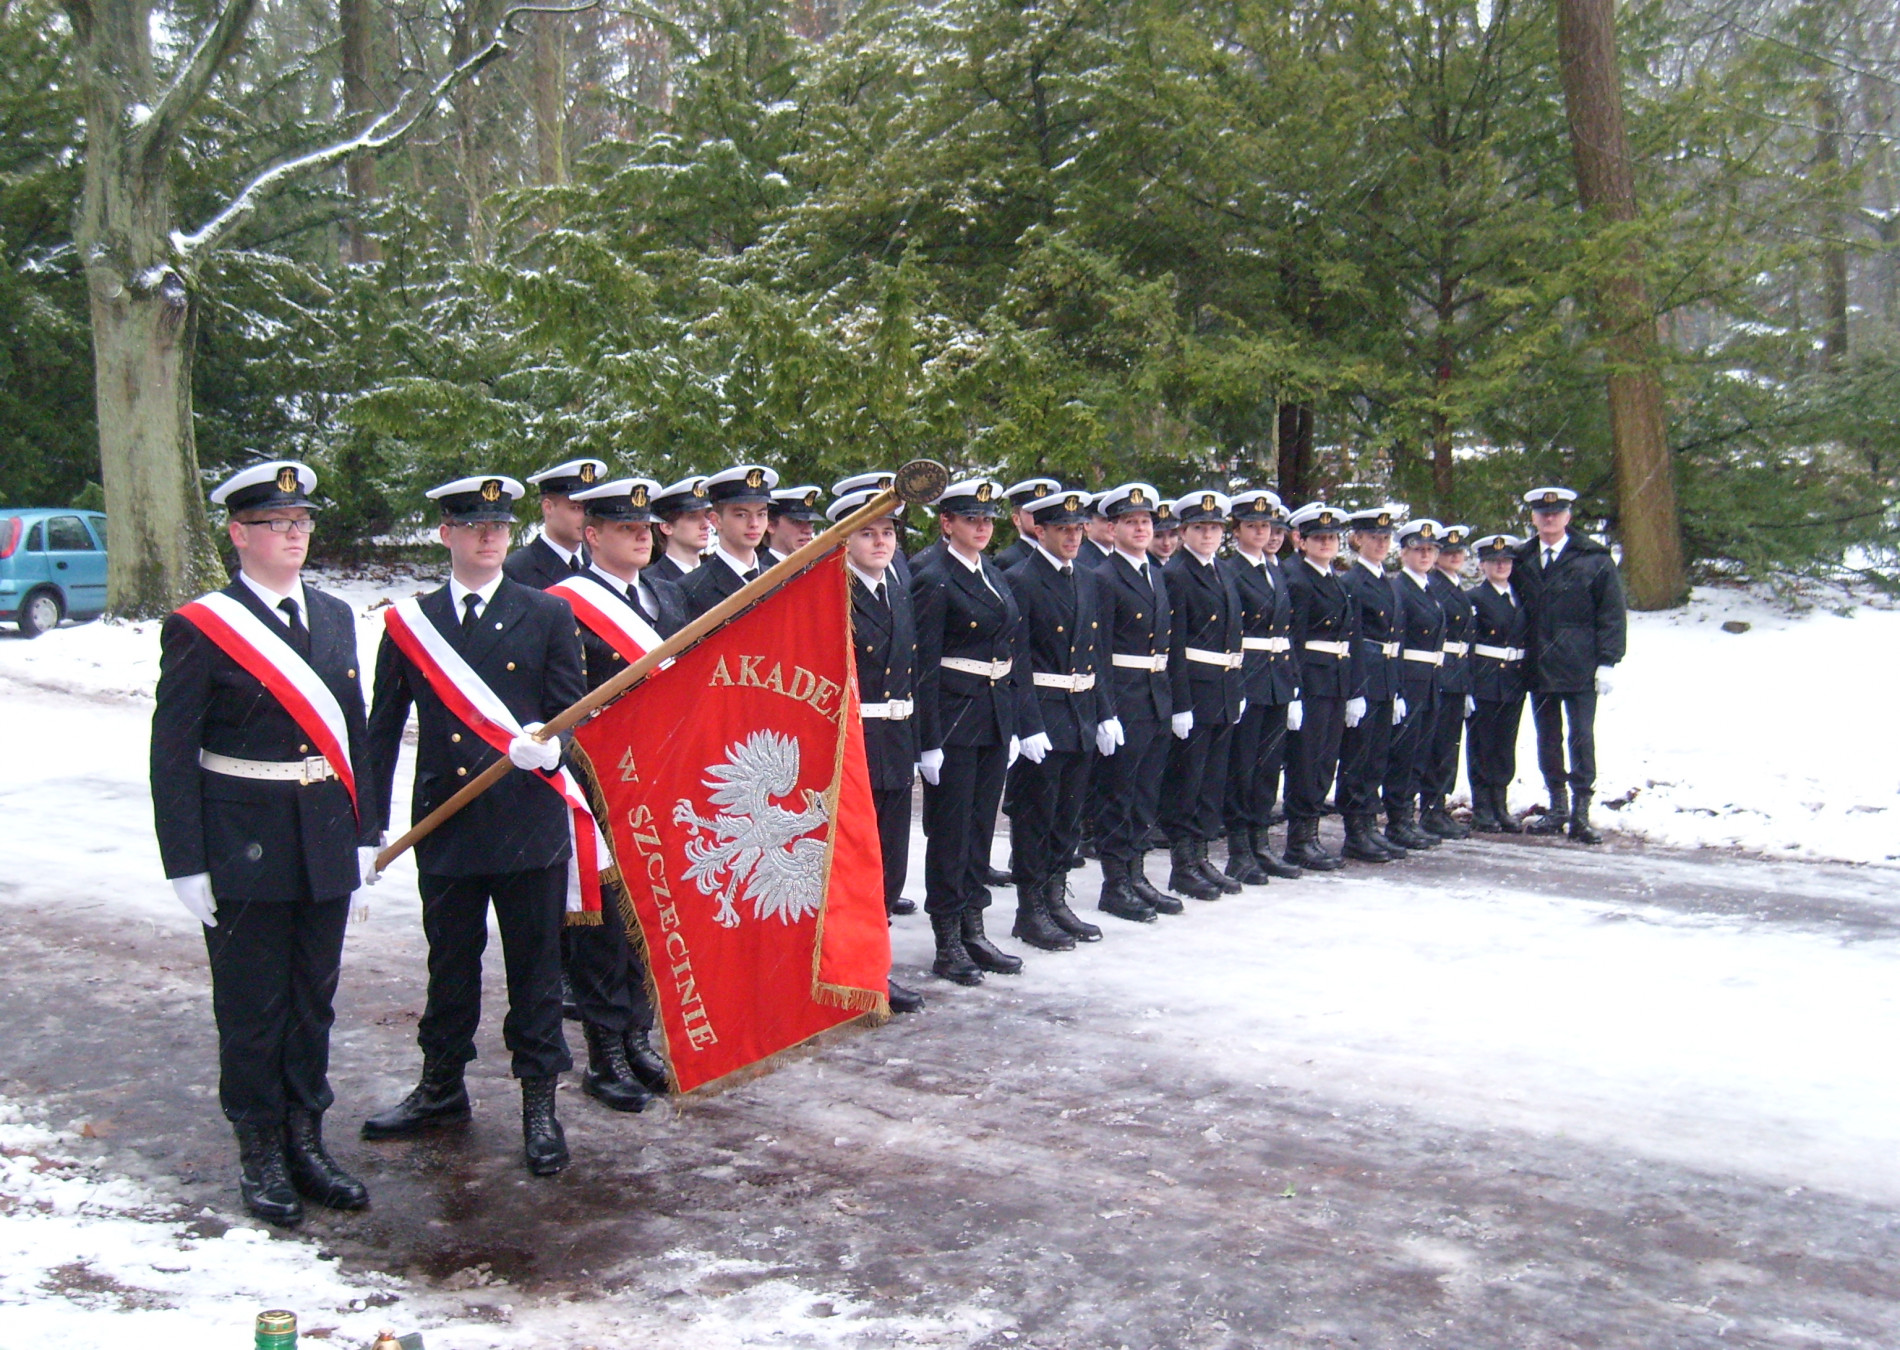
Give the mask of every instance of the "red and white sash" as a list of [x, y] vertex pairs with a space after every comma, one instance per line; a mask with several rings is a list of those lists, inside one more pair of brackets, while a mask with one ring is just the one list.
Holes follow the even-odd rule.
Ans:
[[[411, 597], [397, 602], [384, 611], [386, 630], [401, 651], [413, 662], [448, 709], [494, 749], [505, 756], [510, 742], [525, 731], [504, 703], [466, 661]], [[563, 766], [553, 777], [534, 775], [562, 797], [568, 807], [571, 845], [566, 906], [569, 912], [601, 913], [600, 871], [613, 865], [608, 843], [574, 774]]]
[[548, 588], [550, 593], [560, 596], [572, 606], [577, 616], [597, 635], [607, 642], [631, 665], [664, 640], [625, 600], [615, 595], [600, 581], [582, 574], [574, 574]]
[[267, 688], [320, 751], [349, 793], [355, 810], [357, 794], [344, 715], [338, 700], [307, 660], [288, 642], [288, 630], [261, 620], [239, 600], [215, 591], [185, 605], [176, 611]]

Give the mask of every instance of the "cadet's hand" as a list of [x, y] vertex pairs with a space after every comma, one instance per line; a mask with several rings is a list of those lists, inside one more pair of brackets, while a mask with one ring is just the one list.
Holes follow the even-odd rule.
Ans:
[[1400, 725], [1404, 719], [1407, 709], [1406, 701], [1401, 697], [1394, 697], [1391, 721], [1394, 726]]
[[1356, 728], [1367, 713], [1367, 700], [1363, 697], [1356, 697], [1348, 700], [1345, 706], [1345, 714], [1344, 725], [1348, 728]]
[[202, 873], [173, 879], [171, 883], [178, 899], [190, 914], [206, 927], [216, 927], [216, 901], [212, 893], [209, 873]]
[[1021, 740], [1020, 747], [1022, 756], [1034, 764], [1040, 764], [1053, 748], [1052, 739], [1044, 732], [1039, 732]]
[[922, 751], [919, 763], [919, 769], [926, 783], [934, 786], [939, 784], [941, 769], [944, 762], [944, 751], [940, 748]]
[[1477, 704], [1474, 696], [1470, 695], [1465, 695], [1465, 702], [1464, 717], [1468, 719], [1475, 714]]
[[1099, 753], [1104, 756], [1111, 756], [1125, 741], [1125, 731], [1117, 716], [1099, 723], [1096, 730], [1096, 741]]
[[1289, 731], [1300, 731], [1303, 720], [1303, 706], [1299, 698], [1288, 703], [1286, 711], [1286, 726]]
[[551, 771], [557, 767], [561, 759], [562, 747], [557, 737], [544, 742], [536, 740], [533, 735], [544, 724], [536, 722], [524, 725], [524, 734], [513, 738], [508, 747], [508, 758], [515, 767], [526, 770]]
[[382, 875], [376, 866], [376, 859], [380, 851], [376, 845], [358, 847], [359, 860], [360, 884], [365, 887], [376, 885]]
[[1595, 692], [1600, 696], [1610, 695], [1613, 685], [1610, 666], [1598, 666], [1595, 673]]
[[1022, 743], [1020, 737], [1012, 735], [1009, 742], [1006, 764], [1006, 768], [1011, 767], [1020, 756]]
[[1191, 710], [1173, 714], [1171, 718], [1171, 727], [1173, 735], [1179, 739], [1187, 739], [1191, 735], [1194, 723], [1194, 713]]

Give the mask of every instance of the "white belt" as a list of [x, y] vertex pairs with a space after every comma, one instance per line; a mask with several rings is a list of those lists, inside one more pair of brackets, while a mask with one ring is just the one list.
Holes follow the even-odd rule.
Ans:
[[1388, 642], [1382, 642], [1372, 639], [1363, 639], [1359, 640], [1368, 647], [1378, 649], [1385, 658], [1393, 658], [1400, 655], [1401, 645], [1398, 641]]
[[1289, 652], [1291, 648], [1290, 639], [1284, 636], [1272, 636], [1270, 637], [1245, 637], [1241, 639], [1243, 650], [1273, 652]]
[[1158, 673], [1163, 672], [1167, 669], [1168, 658], [1166, 654], [1147, 656], [1124, 654], [1111, 654], [1111, 664], [1118, 668], [1143, 670]]
[[1315, 640], [1306, 640], [1303, 645], [1306, 650], [1330, 655], [1344, 659], [1350, 655], [1350, 643], [1343, 641]]
[[1402, 655], [1405, 660], [1425, 664], [1439, 666], [1443, 664], [1445, 653], [1441, 651], [1431, 651], [1420, 649], [1404, 649]]
[[1467, 655], [1469, 649], [1467, 644], [1462, 642], [1452, 642], [1448, 641], [1443, 644], [1443, 651], [1446, 656], [1453, 656], [1462, 657]]
[[226, 776], [264, 781], [291, 782], [308, 785], [331, 780], [339, 777], [326, 757], [319, 755], [295, 761], [258, 761], [233, 757], [201, 749], [198, 758], [202, 768]]
[[1032, 672], [1032, 683], [1037, 687], [1058, 689], [1073, 693], [1087, 692], [1095, 688], [1096, 678], [1093, 673], [1063, 674]]
[[1236, 652], [1232, 653], [1187, 647], [1184, 654], [1188, 661], [1231, 669], [1240, 669], [1244, 653]]
[[1475, 644], [1472, 649], [1477, 655], [1507, 662], [1523, 660], [1527, 655], [1526, 649]]
[[1012, 660], [1008, 658], [989, 662], [955, 657], [942, 657], [939, 662], [943, 668], [989, 679], [993, 682], [1001, 680], [1008, 676], [1012, 668]]
[[861, 716], [866, 719], [879, 720], [904, 720], [913, 716], [914, 702], [910, 699], [893, 699], [884, 702], [861, 704], [860, 709]]

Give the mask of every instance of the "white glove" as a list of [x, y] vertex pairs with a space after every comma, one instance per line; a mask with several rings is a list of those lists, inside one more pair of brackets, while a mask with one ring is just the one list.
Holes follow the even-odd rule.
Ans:
[[1244, 717], [1248, 706], [1248, 700], [1244, 698], [1240, 700], [1238, 708], [1237, 717]]
[[1056, 743], [1049, 739], [1049, 732], [1039, 731], [1033, 736], [1024, 736], [1023, 741], [1023, 758], [1034, 764], [1040, 764], [1050, 751], [1056, 748]]
[[532, 735], [544, 725], [536, 722], [524, 725], [524, 734], [512, 739], [508, 748], [508, 758], [515, 767], [526, 770], [550, 771], [557, 767], [561, 759], [562, 747], [557, 737], [544, 742], [538, 741]]
[[1600, 696], [1610, 695], [1613, 685], [1610, 666], [1598, 666], [1595, 673], [1595, 692]]
[[941, 769], [944, 762], [944, 752], [941, 748], [923, 751], [920, 758], [919, 769], [926, 783], [934, 786], [939, 784]]
[[1286, 704], [1286, 726], [1289, 731], [1300, 731], [1303, 720], [1303, 704], [1298, 698]]
[[1191, 710], [1173, 714], [1171, 718], [1171, 727], [1173, 735], [1179, 739], [1187, 739], [1191, 734], [1194, 723], [1194, 713]]
[[1006, 763], [1006, 768], [1012, 766], [1020, 756], [1022, 751], [1022, 742], [1020, 737], [1012, 735], [1009, 742], [1008, 753]]
[[360, 883], [364, 887], [376, 885], [382, 876], [376, 865], [376, 858], [381, 850], [375, 845], [370, 846], [358, 846], [359, 861]]
[[1348, 728], [1356, 728], [1367, 713], [1367, 700], [1362, 697], [1356, 697], [1348, 700], [1345, 706], [1345, 714], [1344, 725]]
[[1401, 697], [1395, 697], [1393, 702], [1391, 722], [1395, 727], [1403, 722], [1407, 709], [1406, 701]]
[[1099, 755], [1110, 756], [1125, 742], [1125, 733], [1118, 717], [1099, 722], [1096, 731], [1096, 741]]
[[1464, 711], [1464, 717], [1468, 719], [1475, 714], [1477, 704], [1474, 696], [1466, 694], [1464, 702], [1465, 706]]
[[209, 873], [201, 873], [173, 879], [171, 883], [177, 897], [186, 910], [205, 927], [216, 927], [216, 901], [211, 888]]

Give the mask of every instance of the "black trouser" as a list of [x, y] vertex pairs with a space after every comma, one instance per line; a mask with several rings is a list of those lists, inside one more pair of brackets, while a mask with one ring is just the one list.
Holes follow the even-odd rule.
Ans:
[[228, 1121], [281, 1126], [289, 1107], [324, 1113], [334, 1100], [327, 1079], [330, 1029], [350, 900], [346, 897], [320, 901], [266, 902], [218, 901], [217, 926], [204, 929], [212, 983], [212, 1004], [219, 1038], [220, 1104]]
[[1018, 886], [1038, 887], [1059, 876], [1066, 876], [1070, 856], [1079, 843], [1082, 806], [1090, 773], [1091, 750], [1051, 751], [1039, 765], [1020, 758], [1011, 773], [1011, 827], [1012, 853]]
[[1004, 784], [1007, 756], [1005, 743], [982, 746], [946, 746], [938, 784], [924, 783], [923, 822], [927, 838], [925, 862], [925, 911], [934, 916], [987, 906], [987, 869], [997, 810]]
[[1145, 850], [1145, 838], [1156, 822], [1169, 745], [1172, 739], [1165, 723], [1143, 718], [1123, 718], [1124, 742], [1113, 754], [1099, 759], [1091, 778], [1100, 781], [1097, 845], [1102, 858], [1131, 864]]
[[1341, 744], [1337, 804], [1342, 814], [1373, 814], [1379, 809], [1389, 765], [1392, 737], [1392, 704], [1390, 699], [1368, 700], [1366, 713], [1356, 727], [1344, 729]]
[[1474, 788], [1507, 789], [1516, 776], [1516, 747], [1524, 697], [1521, 693], [1505, 701], [1478, 700], [1471, 718], [1467, 740], [1468, 775]]
[[881, 847], [884, 883], [884, 901], [887, 912], [901, 896], [908, 872], [912, 791], [908, 785], [897, 789], [873, 789], [872, 793]]
[[1233, 728], [1229, 723], [1203, 725], [1198, 719], [1187, 738], [1170, 738], [1166, 775], [1166, 791], [1161, 794], [1159, 823], [1171, 844], [1207, 841], [1221, 837], [1224, 827], [1224, 803], [1227, 785], [1227, 768]]
[[1227, 832], [1268, 829], [1285, 760], [1287, 737], [1285, 704], [1251, 702], [1232, 731], [1229, 747], [1227, 791], [1224, 807], [1224, 822]]
[[1345, 699], [1340, 697], [1307, 695], [1302, 698], [1303, 723], [1300, 730], [1287, 733], [1286, 794], [1287, 814], [1290, 821], [1318, 821], [1323, 813], [1325, 797], [1333, 781], [1341, 750]]
[[547, 1077], [572, 1067], [562, 1028], [559, 976], [559, 944], [565, 909], [567, 863], [529, 871], [454, 877], [422, 873], [417, 882], [423, 905], [423, 927], [428, 946], [428, 995], [417, 1038], [425, 1058], [464, 1063], [477, 1057], [474, 1040], [481, 1013], [482, 958], [488, 937], [487, 912], [492, 901], [502, 941], [509, 1005], [503, 1026], [503, 1041], [512, 1054], [512, 1073], [517, 1077]]
[[654, 1024], [644, 964], [626, 929], [631, 920], [617, 886], [607, 882], [603, 886], [603, 921], [598, 925], [564, 925], [561, 938], [562, 958], [573, 986], [577, 1010], [582, 1020], [622, 1036], [629, 1030], [648, 1032]]
[[[1421, 791], [1430, 792], [1427, 777], [1432, 746], [1431, 742], [1439, 701], [1429, 687], [1418, 692], [1415, 702], [1412, 692], [1405, 693], [1406, 713], [1400, 725], [1392, 729], [1382, 792], [1386, 811], [1415, 806]], [[1386, 714], [1389, 721], [1390, 705]]]
[[1460, 744], [1465, 730], [1466, 694], [1440, 691], [1436, 695], [1436, 708], [1430, 734], [1429, 754], [1421, 784], [1421, 791], [1438, 798], [1449, 798], [1455, 790], [1458, 773]]
[[[1573, 693], [1532, 693], [1531, 702], [1537, 740], [1539, 767], [1547, 784], [1568, 783], [1573, 792], [1588, 793], [1593, 791], [1596, 775], [1594, 740], [1594, 719], [1597, 697], [1592, 689]], [[1565, 773], [1565, 721], [1568, 725], [1569, 773]]]

